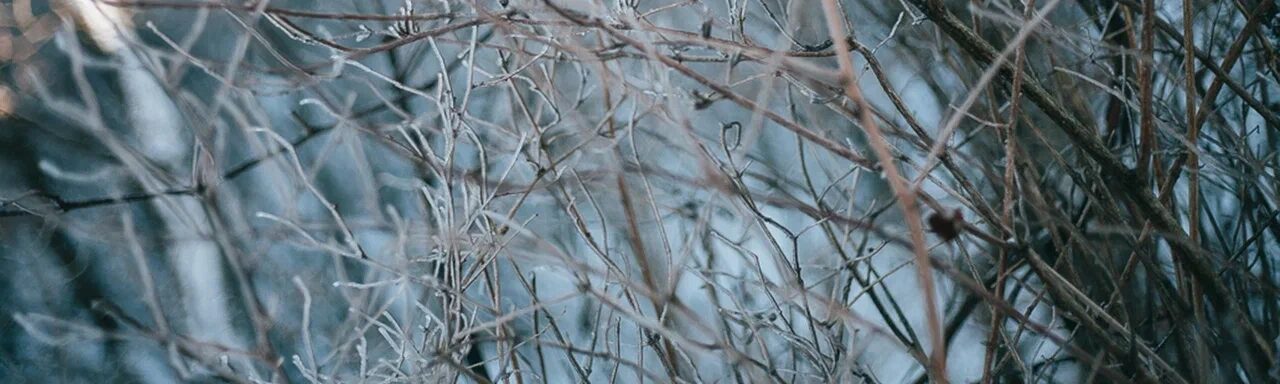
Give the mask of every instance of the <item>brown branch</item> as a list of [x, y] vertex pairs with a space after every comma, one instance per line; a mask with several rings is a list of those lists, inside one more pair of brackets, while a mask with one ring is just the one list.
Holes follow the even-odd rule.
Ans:
[[[1166, 238], [1175, 250], [1176, 261], [1188, 269], [1195, 278], [1203, 284], [1210, 301], [1220, 312], [1231, 315], [1249, 336], [1248, 340], [1264, 352], [1266, 361], [1275, 361], [1266, 342], [1259, 339], [1257, 331], [1218, 274], [1212, 255], [1194, 243], [1182, 229], [1178, 221], [1137, 178], [1135, 174], [1111, 153], [1094, 131], [1082, 123], [1056, 101], [1045, 88], [1027, 74], [1024, 80], [1025, 95], [1035, 104], [1092, 160], [1099, 166], [1102, 176], [1108, 179], [1108, 186], [1127, 195], [1134, 205]], [[997, 50], [967, 27], [938, 0], [911, 0], [910, 2], [925, 13], [939, 28], [968, 54], [981, 63], [991, 63], [997, 54]], [[1242, 342], [1247, 338], [1239, 327], [1226, 327], [1226, 331]], [[1001, 72], [1005, 84], [1012, 83], [1013, 69], [1006, 66]]]
[[[923, 224], [917, 207], [916, 192], [896, 166], [896, 160], [878, 125], [871, 115], [871, 107], [862, 94], [850, 55], [842, 54], [837, 56], [840, 73], [840, 82], [846, 94], [858, 108], [861, 123], [877, 156], [884, 176], [888, 181], [899, 203], [909, 230], [915, 256], [918, 283], [924, 299], [925, 313], [931, 348], [929, 370], [934, 381], [944, 384], [948, 382], [946, 375], [946, 348], [936, 296], [934, 278], [929, 260], [929, 252], [925, 241]], [[837, 52], [848, 52], [850, 44], [845, 38], [843, 11], [836, 5], [835, 0], [823, 0], [822, 4], [830, 36], [835, 43]]]

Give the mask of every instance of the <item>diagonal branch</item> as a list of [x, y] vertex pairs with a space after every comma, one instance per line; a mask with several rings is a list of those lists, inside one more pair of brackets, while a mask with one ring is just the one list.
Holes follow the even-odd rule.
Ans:
[[[1178, 221], [1157, 199], [1136, 174], [1111, 153], [1094, 130], [1086, 126], [1065, 109], [1037, 80], [1024, 73], [1023, 94], [1048, 116], [1069, 138], [1073, 143], [1099, 165], [1101, 174], [1109, 180], [1109, 186], [1127, 195], [1134, 205], [1166, 238], [1178, 257], [1176, 261], [1188, 269], [1205, 287], [1211, 303], [1222, 313], [1230, 314], [1250, 335], [1250, 339], [1263, 353], [1266, 361], [1275, 361], [1267, 342], [1260, 340], [1256, 330], [1219, 276], [1211, 255], [1192, 241], [1182, 229]], [[909, 0], [978, 63], [990, 65], [997, 55], [997, 50], [965, 25], [938, 0]], [[1004, 86], [1011, 86], [1014, 69], [1005, 64], [1001, 70], [1001, 78]], [[1243, 342], [1244, 337], [1238, 327], [1226, 327], [1228, 332]]]

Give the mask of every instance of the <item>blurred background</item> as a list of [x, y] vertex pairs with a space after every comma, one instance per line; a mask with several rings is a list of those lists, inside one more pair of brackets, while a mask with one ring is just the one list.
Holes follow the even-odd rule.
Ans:
[[312, 382], [710, 382], [1280, 382], [1280, 255], [1276, 191], [1280, 143], [1280, 18], [1274, 1], [596, 0], [399, 1], [11, 0], [0, 3], [0, 328], [0, 377], [6, 382]]

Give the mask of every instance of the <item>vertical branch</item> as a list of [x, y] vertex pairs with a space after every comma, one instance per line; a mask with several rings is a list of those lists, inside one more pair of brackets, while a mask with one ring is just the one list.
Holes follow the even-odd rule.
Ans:
[[915, 200], [916, 194], [899, 171], [889, 145], [872, 116], [872, 109], [861, 93], [850, 54], [850, 45], [843, 26], [843, 14], [834, 0], [822, 0], [828, 31], [835, 46], [836, 55], [840, 71], [840, 81], [846, 94], [858, 107], [860, 122], [868, 136], [881, 168], [899, 202], [909, 229], [912, 246], [914, 252], [918, 282], [924, 298], [925, 313], [931, 347], [929, 372], [934, 381], [946, 384], [946, 346], [942, 335], [941, 316], [938, 310], [932, 267], [925, 242], [923, 226]]
[[1140, 115], [1139, 152], [1137, 163], [1137, 171], [1140, 179], [1148, 183], [1156, 138], [1153, 104], [1153, 74], [1152, 68], [1154, 61], [1153, 46], [1154, 24], [1154, 0], [1142, 0], [1143, 16], [1141, 32], [1140, 53], [1137, 65], [1137, 73], [1139, 84], [1140, 99], [1139, 103]]
[[1195, 54], [1196, 49], [1193, 26], [1194, 6], [1191, 0], [1183, 0], [1183, 19], [1185, 96], [1187, 130], [1186, 137], [1190, 145], [1187, 165], [1189, 169], [1188, 200], [1188, 217], [1189, 221], [1188, 235], [1193, 243], [1197, 243], [1199, 239], [1199, 191], [1198, 184], [1199, 174], [1198, 151], [1197, 145], [1199, 133], [1199, 128], [1197, 124], [1197, 102]]
[[[1005, 171], [1003, 177], [1002, 221], [1004, 227], [1010, 231], [1009, 236], [1016, 236], [1016, 228], [1013, 221], [1013, 213], [1016, 196], [1017, 132], [1016, 128], [1021, 106], [1021, 97], [1022, 75], [1025, 58], [1025, 39], [1015, 42], [1014, 78], [1009, 95], [1010, 105], [1005, 132]], [[1000, 335], [1003, 331], [1004, 318], [999, 312], [992, 314], [990, 333], [987, 342], [987, 349], [984, 359], [982, 383], [990, 383], [992, 380], [999, 348]], [[1007, 262], [1009, 250], [1001, 249], [998, 256], [993, 295], [1004, 298], [1005, 280], [1009, 272]], [[1035, 8], [1035, 0], [1030, 0], [1024, 6], [1023, 21], [1029, 21]]]
[[[1183, 0], [1183, 18], [1185, 98], [1187, 129], [1186, 138], [1189, 146], [1187, 155], [1189, 172], [1188, 183], [1188, 239], [1194, 244], [1199, 244], [1199, 177], [1198, 144], [1199, 128], [1197, 124], [1197, 84], [1195, 58], [1194, 19], [1194, 7], [1191, 0]], [[1203, 313], [1200, 287], [1186, 271], [1182, 271], [1186, 281], [1185, 294], [1192, 305], [1193, 316], [1198, 324], [1206, 324]], [[1203, 372], [1204, 356], [1208, 354], [1200, 335], [1190, 334], [1190, 338], [1193, 342], [1194, 349], [1192, 358], [1193, 372]]]

